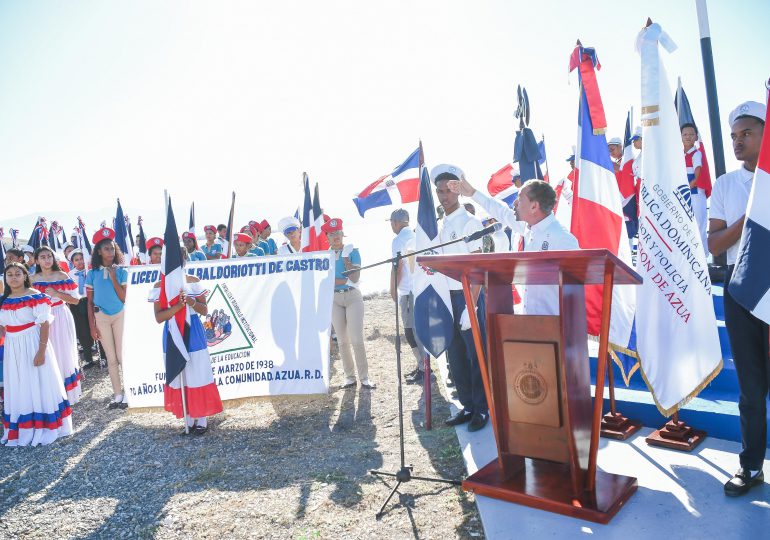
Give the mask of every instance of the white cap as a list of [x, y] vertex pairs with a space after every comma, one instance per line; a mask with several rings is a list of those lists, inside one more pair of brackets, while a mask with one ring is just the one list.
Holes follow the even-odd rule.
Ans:
[[445, 174], [452, 175], [458, 180], [464, 177], [464, 172], [458, 167], [454, 165], [448, 164], [441, 164], [434, 167], [431, 171], [431, 178], [435, 184], [436, 180], [440, 175]]
[[642, 138], [642, 128], [641, 126], [637, 126], [634, 131], [633, 133], [632, 140], [635, 138]]
[[83, 254], [83, 250], [79, 248], [77, 248], [75, 249], [69, 253], [68, 257], [67, 257], [70, 262], [76, 254]]
[[285, 234], [287, 230], [294, 228], [295, 229], [300, 229], [301, 225], [298, 219], [292, 216], [288, 217], [283, 217], [278, 223], [278, 229]]
[[613, 137], [608, 141], [608, 145], [618, 145], [622, 146], [622, 141], [620, 137]]
[[731, 128], [737, 119], [742, 116], [752, 116], [764, 122], [766, 118], [766, 105], [753, 101], [748, 101], [741, 104], [732, 111], [729, 115], [729, 124]]
[[32, 246], [28, 245], [23, 245], [25, 246], [22, 246], [21, 250], [26, 253], [34, 253], [34, 249]]

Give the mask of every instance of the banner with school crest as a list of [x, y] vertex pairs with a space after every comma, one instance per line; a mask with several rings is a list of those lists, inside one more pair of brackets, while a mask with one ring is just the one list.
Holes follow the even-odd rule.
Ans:
[[[334, 282], [334, 267], [331, 253], [315, 252], [286, 256], [259, 257], [190, 263], [185, 267], [188, 273], [198, 277], [208, 292], [208, 315], [201, 317], [211, 358], [213, 375], [223, 401], [266, 396], [327, 393], [329, 386], [329, 344]], [[153, 304], [148, 301], [149, 292], [160, 278], [160, 269], [158, 265], [129, 266], [125, 310], [123, 369], [125, 390], [130, 408], [162, 408], [165, 378], [162, 343], [164, 326], [155, 321]]]

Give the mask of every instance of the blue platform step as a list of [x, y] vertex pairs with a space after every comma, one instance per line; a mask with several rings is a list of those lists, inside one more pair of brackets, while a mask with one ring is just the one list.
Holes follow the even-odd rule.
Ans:
[[[722, 287], [714, 285], [713, 290], [713, 300], [718, 323], [723, 362], [723, 368], [716, 378], [695, 398], [688, 403], [679, 413], [680, 419], [697, 429], [705, 430], [709, 436], [741, 442], [738, 405], [739, 387], [725, 326]], [[638, 371], [632, 375], [628, 389], [624, 384], [620, 369], [612, 362], [616, 387], [615, 393], [617, 410], [628, 418], [640, 421], [646, 426], [656, 428], [661, 427], [665, 422], [665, 418], [660, 414], [644, 381]], [[597, 359], [591, 356], [591, 379], [595, 382]], [[605, 399], [604, 410], [609, 411], [609, 400]], [[770, 431], [767, 445], [770, 447]]]

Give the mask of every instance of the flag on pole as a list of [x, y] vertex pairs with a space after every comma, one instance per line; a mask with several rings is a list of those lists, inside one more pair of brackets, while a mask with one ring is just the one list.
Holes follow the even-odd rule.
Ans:
[[665, 67], [659, 55], [659, 44], [671, 53], [677, 46], [658, 24], [652, 24], [640, 32], [636, 40], [636, 48], [641, 57], [641, 96], [644, 149], [643, 153], [639, 244], [637, 270], [644, 280], [638, 291], [636, 324], [637, 348], [642, 373], [660, 412], [667, 417], [683, 406], [713, 379], [722, 368], [722, 357], [711, 293], [711, 286], [705, 254], [700, 245], [700, 237], [688, 200], [690, 190], [685, 168], [677, 116], [673, 105]]
[[770, 259], [770, 204], [770, 138], [768, 125], [770, 115], [766, 110], [765, 127], [760, 152], [750, 195], [736, 263], [729, 286], [729, 292], [737, 302], [759, 319], [770, 324]]
[[301, 248], [303, 252], [317, 251], [318, 241], [314, 224], [314, 216], [313, 203], [309, 186], [309, 179], [307, 173], [303, 172], [303, 182], [304, 198], [302, 215]]
[[504, 166], [496, 172], [492, 174], [488, 182], [487, 187], [490, 196], [503, 202], [508, 206], [512, 208], [514, 202], [518, 196], [519, 188], [513, 182], [513, 176], [519, 174], [518, 168], [509, 163]]
[[20, 230], [11, 228], [10, 231], [10, 235], [12, 246], [12, 248], [18, 248], [19, 244], [18, 235]]
[[372, 208], [396, 204], [404, 204], [417, 201], [420, 193], [420, 149], [418, 148], [408, 156], [405, 161], [396, 167], [390, 174], [382, 176], [368, 186], [362, 191], [353, 200], [361, 217], [364, 217], [365, 212]]
[[116, 216], [113, 222], [114, 224], [115, 238], [114, 240], [120, 249], [126, 256], [128, 261], [133, 255], [130, 250], [131, 243], [128, 234], [125, 218], [119, 198], [117, 204]]
[[193, 233], [194, 235], [195, 233], [195, 217], [194, 202], [192, 202], [191, 205], [190, 211], [189, 222], [188, 231]]
[[78, 216], [78, 225], [75, 229], [77, 238], [76, 239], [77, 243], [76, 247], [82, 250], [84, 254], [85, 263], [87, 265], [90, 259], [92, 252], [92, 248], [85, 229], [85, 225], [82, 219]]
[[227, 237], [226, 244], [223, 251], [226, 253], [226, 258], [231, 258], [232, 254], [232, 246], [233, 244], [232, 239], [234, 232], [234, 212], [236, 196], [235, 192], [232, 192], [231, 208], [229, 214], [227, 224], [227, 231], [226, 233]]
[[539, 155], [538, 164], [540, 168], [542, 175], [542, 179], [546, 182], [550, 183], [547, 164], [547, 159], [545, 147], [544, 140], [541, 140], [538, 144], [538, 151]]
[[[573, 190], [573, 201], [571, 231], [576, 237], [582, 249], [605, 248], [628, 264], [632, 264], [630, 245], [625, 231], [620, 194], [605, 135], [606, 127], [600, 93], [594, 70], [600, 65], [595, 50], [577, 45], [576, 50], [579, 58], [578, 71], [580, 98], [578, 121], [578, 142], [575, 160], [579, 180]], [[609, 340], [612, 346], [626, 351], [631, 343], [636, 300], [634, 287], [614, 286], [613, 290]], [[588, 332], [590, 336], [599, 336], [601, 323], [603, 285], [586, 286], [585, 296]], [[637, 364], [635, 360], [625, 362], [614, 356], [627, 384]], [[586, 85], [590, 80], [591, 86]]]
[[49, 246], [55, 251], [59, 251], [63, 248], [58, 234], [59, 232], [59, 226], [58, 221], [54, 220], [51, 223], [49, 230]]
[[4, 240], [4, 229], [0, 226], [0, 272], [4, 272], [5, 266], [6, 250]]
[[694, 147], [701, 152], [702, 156], [701, 172], [696, 185], [699, 189], [703, 189], [707, 198], [711, 196], [712, 184], [710, 170], [704, 145], [702, 141], [690, 107], [689, 101], [681, 84], [681, 79], [679, 77], [677, 91], [675, 97], [675, 106], [678, 117], [680, 130], [684, 125], [691, 124], [694, 128], [699, 137]]
[[321, 229], [324, 223], [324, 217], [322, 208], [320, 204], [319, 186], [316, 182], [314, 193], [312, 207], [312, 219], [313, 225], [311, 231], [311, 245], [313, 242], [312, 238], [315, 238], [316, 249], [311, 251], [324, 251], [329, 249], [330, 247], [328, 240], [326, 236]]
[[126, 214], [125, 218], [127, 241], [130, 251], [129, 255], [134, 262], [130, 263], [133, 264], [138, 261], [134, 261], [134, 255], [136, 251], [135, 247], [135, 241], [134, 236], [132, 232], [130, 218]]
[[37, 218], [37, 219], [33, 228], [28, 244], [35, 250], [44, 245], [49, 246], [49, 233], [46, 218], [41, 216]]
[[631, 127], [632, 123], [631, 112], [629, 111], [627, 118], [624, 135], [623, 150], [620, 167], [620, 172], [618, 180], [618, 184], [622, 200], [622, 208], [633, 198], [636, 191], [633, 169], [634, 152]]
[[[413, 286], [415, 301], [414, 311], [415, 331], [420, 341], [433, 357], [438, 357], [450, 346], [454, 333], [454, 321], [448, 282], [446, 276], [422, 265], [417, 264], [414, 269]], [[432, 185], [428, 170], [424, 163], [421, 143], [419, 149], [420, 189], [415, 236], [417, 252], [440, 243], [438, 224], [434, 202]], [[441, 254], [436, 249], [425, 253], [429, 255]]]
[[[166, 202], [167, 210], [166, 223], [161, 258], [161, 278], [159, 302], [162, 309], [167, 309], [177, 304], [185, 282], [186, 276], [184, 272], [182, 256], [177, 229], [170, 198]], [[183, 371], [190, 356], [189, 350], [190, 334], [190, 317], [189, 308], [185, 307], [176, 313], [166, 326], [167, 335], [165, 341], [166, 346], [165, 357], [166, 382], [168, 386]]]
[[143, 220], [141, 216], [139, 216], [137, 221], [139, 229], [139, 235], [138, 256], [137, 254], [138, 259], [141, 264], [147, 264], [148, 260], [146, 243], [147, 241], [146, 236], [143, 230]]

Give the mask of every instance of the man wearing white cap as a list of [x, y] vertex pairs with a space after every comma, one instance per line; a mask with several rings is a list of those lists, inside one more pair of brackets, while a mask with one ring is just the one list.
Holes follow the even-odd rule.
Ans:
[[[463, 293], [462, 284], [458, 281], [447, 278], [449, 284], [454, 322], [454, 334], [447, 352], [450, 373], [458, 394], [458, 399], [464, 408], [447, 420], [445, 424], [453, 426], [469, 422], [468, 431], [476, 431], [482, 429], [488, 421], [488, 408], [479, 365], [470, 325], [470, 318]], [[445, 216], [441, 223], [439, 238], [440, 243], [449, 242], [474, 233], [482, 229], [481, 222], [469, 213], [459, 202], [459, 194], [449, 188], [450, 182], [456, 182], [465, 176], [463, 172], [458, 166], [443, 164], [434, 168], [430, 173], [435, 185], [437, 198], [445, 211]], [[480, 253], [482, 248], [481, 239], [471, 242], [460, 242], [443, 247], [443, 254], [457, 254]], [[478, 296], [478, 290], [473, 291]]]
[[739, 169], [723, 175], [716, 180], [712, 190], [708, 240], [709, 250], [715, 257], [726, 251], [728, 267], [725, 278], [724, 295], [725, 321], [740, 389], [739, 408], [743, 448], [740, 454], [740, 469], [724, 486], [725, 494], [731, 496], [743, 495], [752, 487], [764, 483], [762, 468], [766, 451], [767, 431], [766, 401], [770, 379], [768, 324], [753, 315], [734, 300], [727, 289], [736, 261], [747, 207], [763, 136], [766, 106], [756, 102], [745, 102], [728, 115], [735, 158], [743, 162]]
[[641, 182], [642, 176], [641, 168], [642, 162], [642, 130], [641, 126], [637, 126], [634, 131], [633, 135], [631, 139], [634, 149], [639, 151], [634, 157], [632, 166], [632, 170], [636, 184], [639, 186]]
[[612, 137], [608, 143], [608, 147], [613, 164], [616, 175], [620, 171], [620, 167], [622, 159], [623, 151], [623, 144], [622, 140], [618, 137]]

